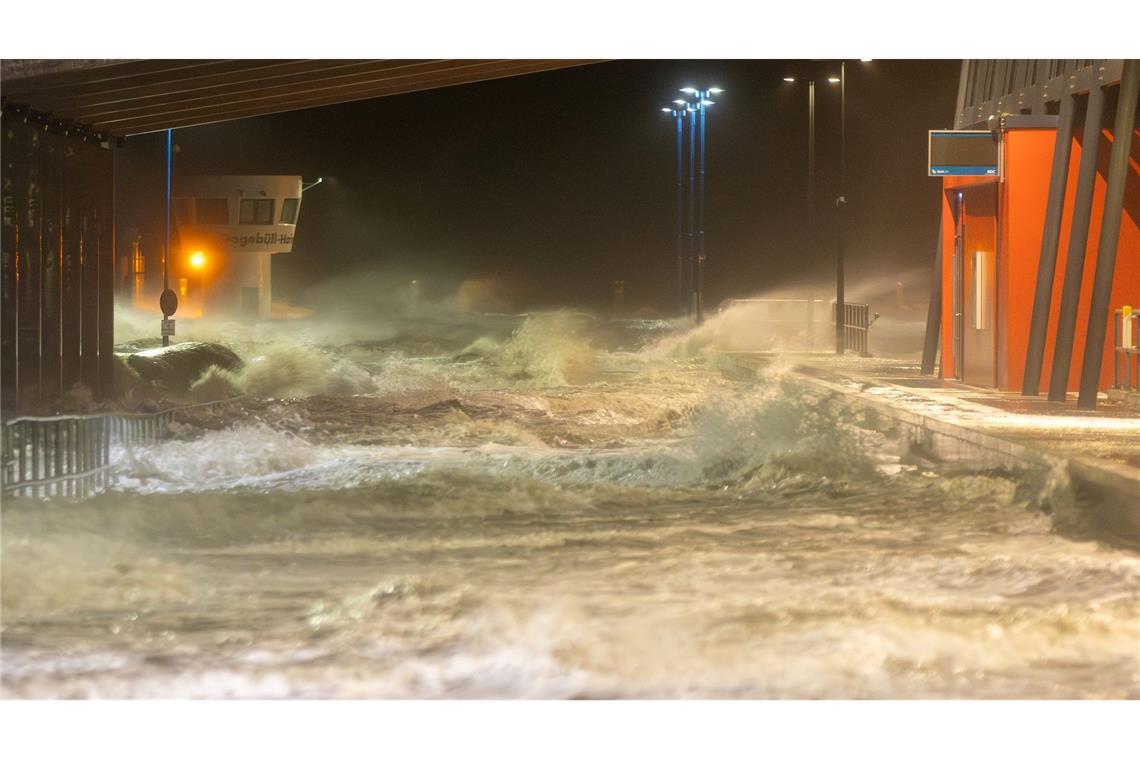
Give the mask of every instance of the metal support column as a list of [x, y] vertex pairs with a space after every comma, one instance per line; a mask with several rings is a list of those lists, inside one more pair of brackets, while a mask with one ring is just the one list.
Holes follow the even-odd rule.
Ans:
[[808, 261], [814, 260], [818, 240], [815, 221], [815, 80], [809, 80], [808, 85], [808, 155], [807, 198], [808, 210], [807, 217]]
[[99, 194], [99, 244], [100, 276], [99, 349], [98, 392], [100, 398], [112, 398], [114, 391], [114, 305], [116, 285], [116, 238], [115, 199], [114, 195], [115, 179], [114, 163], [115, 155], [112, 148], [108, 148], [106, 155], [102, 157], [105, 174], [100, 175], [109, 186], [109, 191]]
[[102, 188], [91, 187], [96, 176], [96, 157], [84, 150], [80, 162], [81, 172], [78, 213], [80, 241], [80, 372], [81, 382], [93, 395], [98, 394], [99, 350], [99, 263], [97, 197]]
[[64, 282], [63, 274], [65, 270], [60, 241], [63, 224], [63, 211], [62, 196], [66, 166], [63, 154], [64, 147], [49, 139], [56, 136], [45, 134], [40, 136], [42, 148], [37, 158], [42, 166], [38, 197], [39, 225], [36, 231], [36, 244], [41, 252], [43, 278], [41, 320], [41, 386], [46, 399], [58, 399], [63, 392], [61, 359], [62, 345], [62, 325]]
[[1028, 344], [1022, 391], [1022, 395], [1035, 396], [1039, 393], [1045, 343], [1052, 297], [1052, 291], [1067, 182], [1073, 125], [1074, 97], [1066, 92], [1061, 95], [1059, 121], [1055, 139], [1049, 189]]
[[1048, 396], [1050, 401], [1064, 402], [1066, 398], [1073, 345], [1089, 230], [1105, 99], [1103, 89], [1094, 82], [1087, 97], [1085, 120], [1082, 136], [1080, 165], [1072, 215], [1062, 294], [1059, 310]]
[[[60, 230], [61, 268], [63, 280], [61, 318], [61, 384], [65, 393], [73, 389], [82, 379], [82, 319], [83, 277], [82, 256], [82, 215], [84, 207], [82, 196], [84, 174], [73, 157], [71, 161], [61, 161], [61, 221]], [[66, 152], [67, 146], [61, 145], [60, 150]]]
[[941, 321], [942, 299], [942, 237], [940, 224], [936, 239], [934, 264], [924, 341], [921, 369], [922, 375], [930, 375], [934, 374], [935, 361], [939, 339]]
[[1138, 92], [1140, 88], [1140, 61], [1131, 59], [1124, 62], [1121, 76], [1101, 227], [1079, 389], [1078, 408], [1085, 410], [1095, 409], [1108, 321], [1110, 317], [1110, 301], [1127, 176], [1132, 133], [1135, 128]]
[[694, 314], [695, 301], [695, 250], [696, 242], [694, 233], [695, 225], [696, 131], [696, 110], [692, 108], [689, 112], [689, 196], [688, 219], [688, 266], [690, 290], [688, 297], [688, 312], [690, 316]]
[[838, 233], [836, 263], [836, 353], [842, 356], [845, 352], [845, 274], [844, 270], [845, 246], [845, 205], [847, 201], [845, 196], [846, 188], [846, 125], [845, 121], [846, 99], [845, 61], [841, 61], [840, 86], [841, 108], [841, 133], [840, 182], [839, 195], [836, 200]]
[[684, 109], [675, 109], [674, 113], [676, 121], [676, 182], [677, 222], [676, 254], [677, 276], [677, 302], [681, 313], [685, 313], [687, 309], [686, 282], [684, 271], [684, 203], [683, 180], [684, 176], [683, 159], [683, 135]]
[[696, 324], [701, 324], [703, 320], [703, 297], [705, 253], [704, 236], [706, 144], [706, 114], [707, 106], [703, 100], [707, 92], [698, 93], [699, 100], [699, 166], [698, 170], [699, 198], [695, 295]]

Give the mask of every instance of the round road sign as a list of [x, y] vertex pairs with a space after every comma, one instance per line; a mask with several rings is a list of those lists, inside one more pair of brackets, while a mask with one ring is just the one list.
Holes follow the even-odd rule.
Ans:
[[174, 315], [178, 307], [178, 298], [176, 292], [170, 289], [165, 289], [160, 296], [160, 308], [164, 316], [168, 318]]

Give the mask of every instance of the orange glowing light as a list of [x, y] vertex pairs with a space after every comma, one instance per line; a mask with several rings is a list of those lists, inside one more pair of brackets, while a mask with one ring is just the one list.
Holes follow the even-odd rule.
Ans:
[[203, 252], [197, 251], [190, 254], [190, 266], [195, 269], [201, 269], [205, 266], [206, 258]]

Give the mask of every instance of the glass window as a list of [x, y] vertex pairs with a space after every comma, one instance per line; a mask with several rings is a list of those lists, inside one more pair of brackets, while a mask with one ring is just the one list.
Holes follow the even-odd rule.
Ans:
[[274, 201], [270, 199], [242, 199], [240, 210], [240, 224], [255, 224], [264, 225], [273, 224], [273, 217]]
[[196, 198], [196, 205], [197, 224], [218, 224], [223, 225], [229, 223], [227, 198]]
[[296, 224], [300, 200], [299, 198], [285, 198], [283, 202], [280, 222], [286, 224]]
[[180, 224], [194, 224], [193, 212], [194, 208], [194, 200], [191, 198], [173, 198], [173, 208], [176, 221]]

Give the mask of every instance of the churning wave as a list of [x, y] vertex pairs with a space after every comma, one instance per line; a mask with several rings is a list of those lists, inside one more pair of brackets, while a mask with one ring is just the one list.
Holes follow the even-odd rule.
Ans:
[[165, 441], [124, 451], [111, 490], [85, 502], [11, 500], [2, 512], [4, 694], [10, 696], [207, 697], [954, 697], [1137, 697], [1135, 643], [1140, 633], [1140, 559], [1133, 553], [1059, 535], [1053, 518], [1036, 508], [1044, 485], [1007, 472], [955, 473], [920, 463], [844, 405], [807, 391], [778, 367], [754, 374], [718, 363], [715, 325], [700, 336], [663, 337], [661, 324], [633, 324], [615, 338], [613, 326], [571, 311], [532, 315], [481, 335], [465, 332], [429, 348], [424, 340], [289, 341], [279, 334], [228, 340], [245, 361], [238, 371], [211, 370], [196, 383], [202, 397], [236, 396], [224, 425], [179, 422]]

